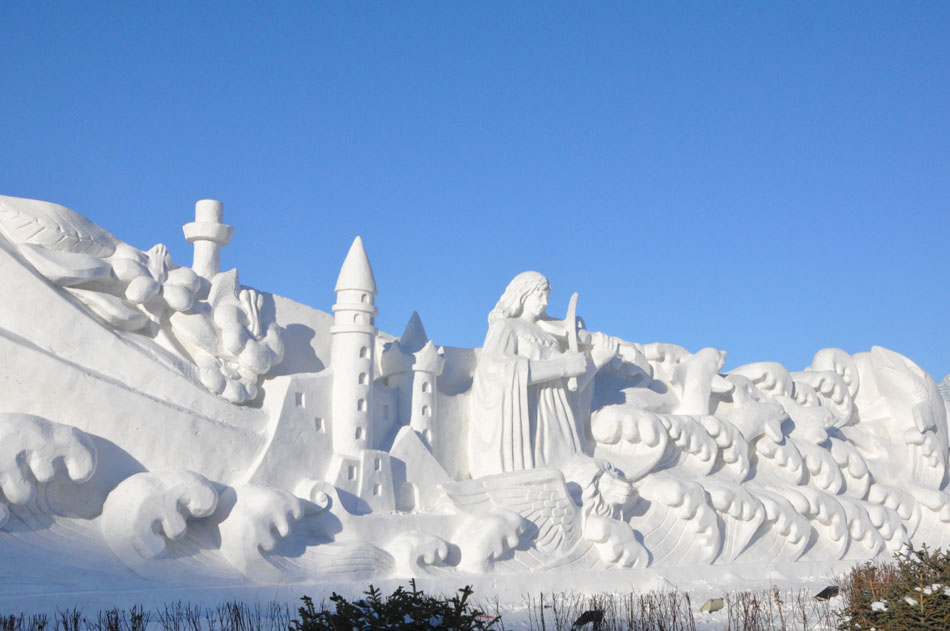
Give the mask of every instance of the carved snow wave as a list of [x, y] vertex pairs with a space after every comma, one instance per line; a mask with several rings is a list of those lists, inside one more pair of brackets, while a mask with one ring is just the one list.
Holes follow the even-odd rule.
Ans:
[[[222, 580], [286, 581], [312, 579], [318, 567], [338, 572], [355, 571], [357, 575], [374, 576], [392, 571], [396, 561], [389, 552], [367, 545], [329, 545], [311, 553], [308, 563], [287, 562], [287, 550], [280, 550], [300, 521], [325, 510], [282, 490], [252, 485], [227, 486], [214, 483], [201, 475], [187, 470], [142, 472], [126, 477], [108, 492], [98, 517], [73, 515], [50, 504], [49, 485], [61, 479], [73, 485], [86, 485], [96, 472], [97, 455], [92, 437], [78, 429], [28, 414], [0, 414], [0, 532], [12, 525], [8, 519], [17, 515], [16, 532], [53, 530], [39, 541], [49, 544], [96, 547], [92, 532], [83, 524], [97, 523], [100, 538], [116, 558], [141, 577], [168, 582], [191, 582], [200, 577]], [[430, 535], [403, 538], [397, 546], [404, 569], [414, 575], [424, 573], [426, 566], [439, 565], [447, 555], [447, 542]]]
[[[643, 406], [647, 399], [634, 388], [626, 389], [627, 403], [613, 403], [594, 410], [590, 425], [598, 456], [609, 460], [628, 473], [640, 499], [624, 509], [632, 526], [641, 533], [655, 565], [787, 559], [868, 559], [897, 550], [910, 540], [938, 545], [948, 543], [950, 512], [946, 492], [946, 414], [931, 379], [909, 359], [877, 346], [871, 352], [852, 356], [839, 349], [822, 349], [807, 370], [791, 373], [779, 364], [764, 362], [740, 367], [724, 375], [733, 385], [730, 391], [710, 394], [709, 415], [680, 414], [683, 398], [665, 397], [659, 405]], [[686, 393], [691, 387], [670, 364], [702, 361], [702, 357], [666, 345], [641, 372], [666, 378], [653, 390]], [[887, 480], [902, 480], [894, 485], [876, 482], [872, 470], [887, 470]]]
[[[578, 459], [561, 470], [539, 469], [444, 484], [444, 490], [459, 511], [445, 518], [454, 526], [440, 535], [422, 529], [372, 542], [339, 541], [323, 526], [314, 526], [314, 519], [339, 517], [340, 504], [332, 485], [316, 484], [323, 491], [301, 498], [280, 489], [251, 485], [221, 485], [191, 471], [150, 471], [128, 476], [109, 492], [98, 520], [103, 539], [118, 559], [143, 577], [186, 580], [197, 569], [207, 575], [253, 581], [312, 581], [319, 571], [365, 576], [414, 576], [444, 571], [501, 572], [573, 566], [635, 567], [787, 560], [869, 559], [898, 550], [909, 541], [937, 546], [950, 545], [950, 496], [932, 475], [918, 475], [915, 457], [930, 464], [941, 449], [906, 449], [935, 439], [947, 420], [935, 406], [924, 416], [919, 407], [932, 401], [926, 386], [893, 372], [899, 358], [877, 348], [860, 359], [865, 382], [891, 391], [888, 402], [901, 401], [894, 384], [904, 386], [905, 410], [899, 435], [904, 448], [894, 452], [891, 438], [867, 431], [878, 418], [862, 416], [860, 405], [848, 415], [848, 425], [838, 426], [844, 415], [817, 413], [823, 401], [813, 388], [822, 381], [844, 388], [860, 393], [856, 378], [792, 378], [790, 387], [774, 366], [741, 369], [744, 375], [729, 375], [746, 402], [784, 402], [779, 441], [769, 431], [770, 416], [754, 423], [737, 413], [734, 399], [727, 416], [746, 420], [741, 428], [724, 414], [684, 415], [607, 405], [595, 412], [591, 425], [601, 459]], [[28, 414], [0, 414], [0, 518], [9, 515], [8, 505], [24, 504], [59, 475], [77, 485], [89, 480], [96, 469], [96, 451], [91, 437], [76, 429]], [[892, 468], [890, 484], [877, 481], [872, 473], [883, 460]], [[747, 383], [777, 383], [770, 398]], [[834, 405], [835, 386], [824, 387]], [[766, 382], [757, 371], [779, 376]]]
[[137, 564], [138, 558], [153, 560], [163, 557], [167, 550], [166, 540], [176, 541], [184, 537], [188, 530], [187, 520], [204, 518], [212, 514], [218, 503], [218, 495], [213, 485], [204, 477], [189, 471], [139, 473], [125, 479], [107, 496], [99, 522], [105, 539], [115, 555], [130, 565]]
[[[803, 371], [791, 371], [773, 362], [756, 362], [723, 373], [725, 353], [708, 347], [694, 354], [670, 343], [641, 345], [616, 339], [617, 357], [598, 368], [590, 389], [566, 387], [547, 413], [578, 420], [580, 449], [533, 469], [529, 454], [523, 467], [469, 480], [464, 433], [450, 430], [487, 420], [475, 413], [463, 414], [477, 359], [436, 353], [417, 318], [399, 343], [390, 343], [379, 379], [374, 377], [377, 338], [367, 337], [352, 347], [353, 375], [336, 366], [322, 374], [285, 380], [284, 409], [269, 411], [268, 444], [254, 469], [236, 472], [227, 484], [188, 469], [143, 471], [135, 463], [96, 478], [96, 436], [29, 414], [0, 414], [0, 529], [7, 533], [92, 524], [102, 545], [137, 575], [170, 583], [203, 580], [274, 582], [472, 573], [607, 569], [789, 561], [867, 560], [887, 555], [910, 542], [950, 546], [947, 408], [934, 381], [907, 357], [879, 347], [853, 356], [839, 349], [822, 349]], [[106, 324], [162, 347], [183, 361], [188, 376], [234, 404], [254, 401], [263, 376], [282, 359], [281, 329], [265, 317], [264, 296], [241, 286], [236, 273], [173, 265], [163, 244], [141, 252], [70, 211], [54, 204], [0, 197], [0, 231], [31, 268]], [[363, 334], [372, 327], [371, 289], [352, 289], [344, 274], [346, 298], [338, 311], [354, 311], [336, 330]], [[58, 483], [95, 486], [81, 497], [104, 497], [81, 515], [58, 509], [45, 496]], [[337, 377], [362, 393], [345, 409], [352, 426], [337, 418], [325, 385]], [[508, 401], [508, 420], [531, 422], [537, 402], [527, 398]], [[221, 244], [230, 227], [200, 221], [188, 234]], [[227, 445], [212, 444], [196, 430], [194, 440], [225, 460]], [[367, 284], [373, 279], [367, 261], [354, 277]], [[520, 357], [511, 381], [528, 380]], [[445, 370], [453, 380], [444, 391], [435, 379]], [[560, 341], [552, 337], [545, 350], [557, 359]], [[146, 419], [150, 431], [164, 431], [159, 419]]]
[[[52, 422], [37, 416], [26, 414], [0, 414], [0, 509], [4, 501], [14, 504], [25, 504], [35, 497], [37, 485], [50, 483], [59, 475], [64, 475], [74, 482], [81, 483], [91, 478], [95, 472], [97, 463], [96, 449], [90, 438], [77, 429]], [[2, 509], [0, 522], [5, 521], [8, 510]]]

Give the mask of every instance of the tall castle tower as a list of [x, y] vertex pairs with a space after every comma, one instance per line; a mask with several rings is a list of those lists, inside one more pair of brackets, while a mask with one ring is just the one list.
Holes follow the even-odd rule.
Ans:
[[377, 333], [375, 322], [377, 311], [375, 304], [376, 287], [372, 270], [361, 238], [357, 236], [351, 246], [342, 266], [335, 288], [337, 299], [333, 307], [334, 323], [331, 329], [331, 364], [333, 371], [332, 400], [332, 440], [335, 453], [356, 456], [363, 450], [373, 447], [371, 416], [371, 403], [375, 344]]

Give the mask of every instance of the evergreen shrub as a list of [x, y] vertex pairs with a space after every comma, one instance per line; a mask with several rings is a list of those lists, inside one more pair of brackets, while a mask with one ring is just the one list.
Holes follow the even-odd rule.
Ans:
[[382, 597], [379, 589], [371, 585], [365, 593], [366, 598], [351, 602], [334, 592], [330, 599], [334, 606], [334, 612], [322, 607], [318, 612], [310, 597], [302, 597], [304, 605], [298, 609], [299, 619], [291, 620], [290, 631], [487, 631], [499, 620], [469, 605], [468, 600], [472, 593], [470, 585], [460, 589], [458, 594], [449, 599], [431, 596], [418, 589], [412, 579], [409, 591], [400, 586], [388, 597]]
[[924, 545], [919, 549], [911, 548], [895, 555], [895, 563], [882, 565], [869, 563], [854, 569], [843, 579], [842, 590], [844, 606], [839, 616], [838, 631], [947, 631], [950, 627], [950, 552], [931, 549]]

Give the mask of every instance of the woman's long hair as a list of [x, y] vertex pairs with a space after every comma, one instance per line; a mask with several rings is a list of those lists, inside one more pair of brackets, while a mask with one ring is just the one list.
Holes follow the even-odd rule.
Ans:
[[529, 295], [538, 290], [550, 292], [551, 286], [546, 277], [536, 271], [525, 271], [514, 277], [507, 287], [488, 317], [489, 324], [503, 318], [512, 318], [520, 316], [522, 311], [524, 302]]

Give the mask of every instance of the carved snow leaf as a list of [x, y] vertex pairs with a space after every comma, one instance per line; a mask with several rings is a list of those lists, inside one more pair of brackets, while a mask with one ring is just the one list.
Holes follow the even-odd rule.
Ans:
[[64, 287], [78, 285], [99, 279], [108, 278], [110, 274], [110, 265], [101, 259], [91, 255], [79, 252], [58, 252], [31, 244], [20, 244], [20, 252], [35, 269], [52, 283]]
[[4, 196], [0, 196], [0, 229], [9, 240], [17, 245], [30, 244], [43, 247], [54, 251], [83, 253], [99, 257], [109, 256], [116, 248], [117, 239], [105, 230], [70, 209], [49, 202]]
[[124, 301], [113, 295], [95, 291], [76, 288], [68, 288], [67, 290], [94, 313], [110, 326], [127, 331], [137, 331], [143, 328], [149, 321], [145, 314], [128, 306]]

